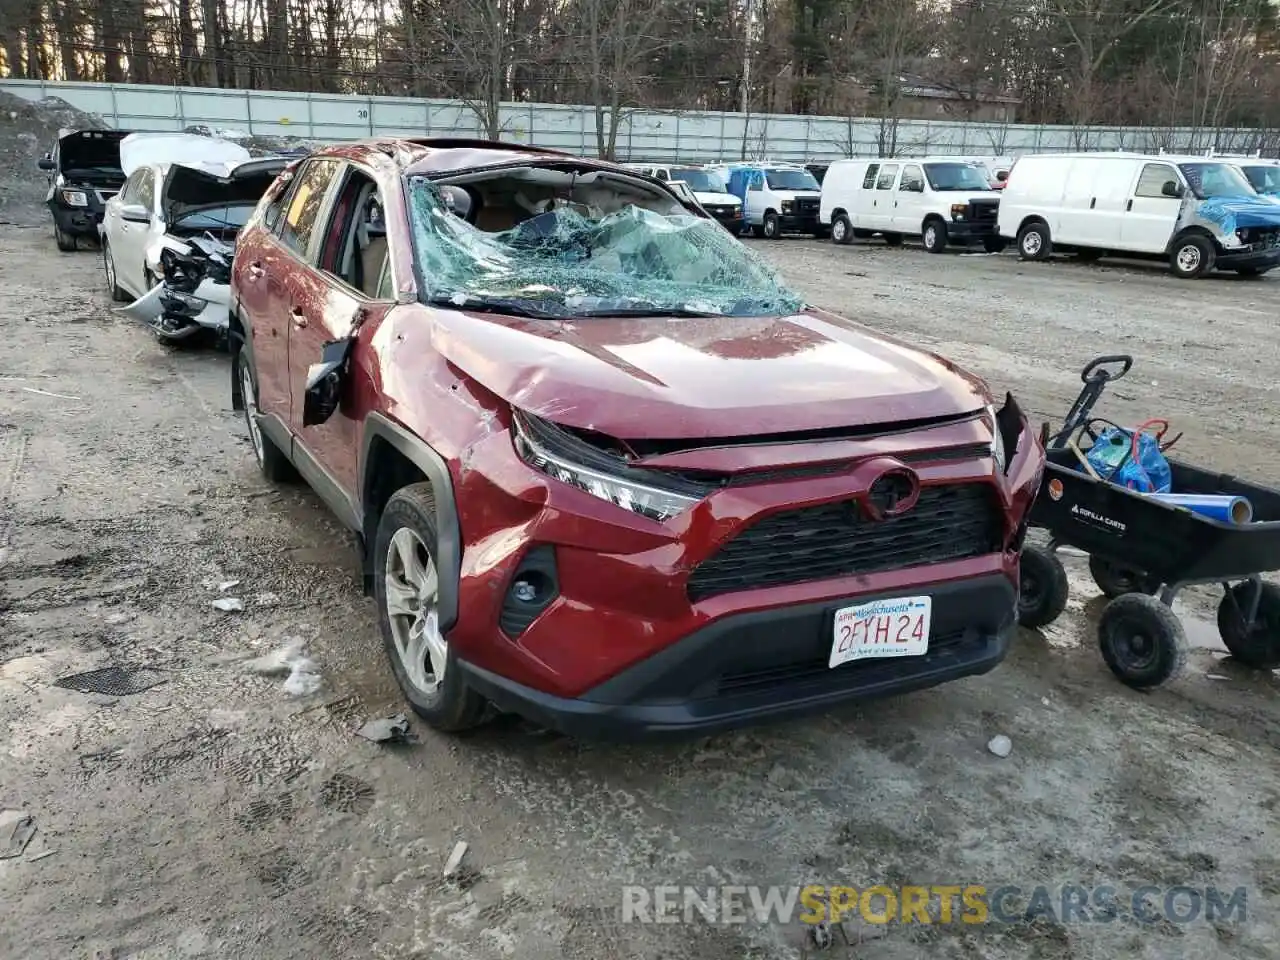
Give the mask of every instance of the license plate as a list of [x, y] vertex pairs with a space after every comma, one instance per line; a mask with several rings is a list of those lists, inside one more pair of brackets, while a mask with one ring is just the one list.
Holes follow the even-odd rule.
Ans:
[[931, 596], [918, 596], [878, 600], [837, 610], [834, 620], [834, 635], [829, 664], [831, 668], [854, 660], [924, 655], [928, 649], [931, 615]]

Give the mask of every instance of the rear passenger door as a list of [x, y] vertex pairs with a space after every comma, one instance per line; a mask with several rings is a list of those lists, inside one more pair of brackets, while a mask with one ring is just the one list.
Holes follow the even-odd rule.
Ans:
[[1121, 229], [1121, 249], [1138, 252], [1164, 253], [1172, 236], [1181, 211], [1182, 201], [1180, 197], [1169, 197], [1164, 194], [1165, 183], [1183, 184], [1180, 176], [1173, 164], [1155, 162], [1143, 164], [1133, 185], [1132, 196], [1128, 199]]
[[853, 194], [850, 205], [851, 222], [857, 230], [874, 230], [874, 188], [879, 169], [880, 163], [870, 163], [865, 166], [860, 181], [852, 184]]
[[249, 264], [253, 283], [262, 285], [255, 299], [261, 307], [241, 318], [251, 330], [254, 362], [259, 394], [259, 408], [262, 414], [278, 418], [283, 428], [291, 423], [291, 400], [289, 376], [289, 333], [294, 321], [294, 276], [311, 258], [319, 243], [318, 219], [341, 166], [340, 160], [319, 158], [306, 162], [296, 173], [275, 221], [271, 238], [260, 248], [260, 258]]
[[887, 163], [881, 165], [875, 181], [875, 189], [872, 195], [872, 229], [891, 233], [896, 232], [894, 221], [894, 210], [895, 188], [900, 166], [896, 163]]

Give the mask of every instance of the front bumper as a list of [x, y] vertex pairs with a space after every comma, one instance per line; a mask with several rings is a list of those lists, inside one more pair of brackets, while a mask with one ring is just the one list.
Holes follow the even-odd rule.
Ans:
[[998, 238], [997, 221], [959, 221], [953, 220], [947, 223], [947, 235], [949, 240], [961, 242], [968, 241], [980, 241]]
[[843, 703], [903, 693], [990, 671], [1005, 658], [1014, 629], [1017, 588], [1009, 578], [998, 574], [959, 582], [936, 584], [917, 591], [933, 597], [932, 634], [928, 652], [921, 656], [853, 662], [832, 669], [827, 666], [837, 608], [887, 595], [882, 593], [725, 616], [575, 698], [551, 696], [461, 660], [458, 664], [473, 687], [500, 707], [577, 738], [619, 740], [709, 732], [825, 711]]
[[1272, 248], [1263, 250], [1228, 251], [1220, 252], [1216, 258], [1216, 266], [1221, 269], [1230, 269], [1249, 268], [1262, 270], [1274, 268], [1280, 264], [1280, 248]]
[[59, 229], [68, 235], [90, 237], [96, 240], [99, 236], [98, 228], [104, 217], [104, 208], [97, 204], [91, 195], [89, 207], [70, 207], [50, 199], [47, 204]]
[[709, 214], [722, 226], [736, 234], [741, 230], [744, 220], [741, 208], [708, 210]]
[[823, 229], [819, 219], [818, 211], [816, 209], [811, 213], [784, 213], [779, 215], [780, 226], [782, 231], [788, 233], [803, 233], [814, 234]]
[[[449, 593], [447, 639], [474, 686], [501, 706], [584, 736], [597, 728], [608, 737], [716, 729], [821, 710], [844, 701], [915, 689], [990, 669], [1003, 657], [1013, 620], [1022, 522], [1039, 487], [1044, 450], [1024, 420], [1007, 475], [993, 474], [993, 459], [981, 453], [991, 434], [977, 420], [895, 436], [891, 454], [911, 461], [923, 484], [965, 491], [934, 499], [940, 521], [910, 521], [923, 539], [917, 544], [872, 530], [830, 547], [817, 543], [832, 522], [824, 511], [813, 540], [796, 526], [782, 547], [772, 546], [776, 519], [802, 511], [848, 510], [854, 497], [867, 494], [870, 473], [857, 468], [787, 477], [781, 468], [817, 453], [791, 444], [775, 449], [782, 477], [762, 482], [729, 485], [665, 523], [649, 520], [536, 470], [515, 455], [509, 430], [496, 430], [469, 446], [468, 467], [452, 466], [453, 502], [472, 504], [459, 518], [460, 558], [457, 579], [441, 586]], [[934, 596], [933, 652], [925, 656], [827, 671], [833, 611], [868, 598]], [[554, 585], [543, 606], [520, 613], [515, 587], [529, 572]], [[707, 469], [741, 469], [727, 464], [759, 461], [761, 448], [691, 454]], [[978, 453], [936, 462], [918, 452], [958, 444], [971, 451]], [[750, 559], [725, 547], [763, 528]], [[974, 541], [968, 526], [985, 515], [993, 524]], [[864, 450], [852, 456], [874, 473], [876, 458]], [[980, 500], [995, 512], [979, 513], [956, 505]], [[865, 567], [843, 566], [853, 554], [872, 558]]]

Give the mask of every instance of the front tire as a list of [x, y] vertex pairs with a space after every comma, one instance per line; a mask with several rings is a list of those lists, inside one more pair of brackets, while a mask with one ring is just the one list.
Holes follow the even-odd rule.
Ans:
[[1181, 279], [1195, 279], [1203, 276], [1212, 270], [1216, 259], [1216, 252], [1212, 244], [1207, 238], [1196, 235], [1190, 235], [1175, 242], [1170, 257], [1171, 269], [1175, 276]]
[[1025, 260], [1045, 260], [1052, 254], [1052, 244], [1049, 230], [1046, 224], [1039, 222], [1033, 222], [1022, 226], [1017, 236], [1017, 244], [1020, 257]]
[[296, 477], [296, 470], [286, 456], [262, 430], [257, 418], [259, 413], [256, 380], [245, 353], [242, 349], [236, 356], [236, 363], [245, 421], [255, 458], [264, 477], [274, 483], [291, 481]]
[[847, 245], [851, 242], [856, 233], [847, 217], [843, 214], [839, 214], [833, 220], [831, 230], [831, 238], [834, 244]]
[[925, 250], [930, 253], [939, 254], [944, 251], [948, 241], [946, 224], [939, 220], [930, 220], [924, 225], [922, 239]]
[[75, 252], [78, 248], [77, 238], [74, 236], [63, 231], [61, 227], [55, 223], [54, 228], [55, 243], [58, 249], [63, 252]]
[[1034, 544], [1024, 544], [1020, 562], [1020, 590], [1018, 602], [1018, 622], [1026, 628], [1036, 628], [1047, 625], [1057, 619], [1065, 609], [1069, 594], [1069, 585], [1064, 565], [1050, 549]]
[[1244, 614], [1252, 598], [1252, 586], [1248, 583], [1236, 584], [1218, 605], [1217, 622], [1221, 638], [1233, 657], [1249, 667], [1268, 670], [1280, 667], [1280, 586], [1265, 582], [1261, 584], [1262, 592], [1258, 599], [1257, 611], [1252, 627], [1245, 629]]
[[440, 573], [436, 563], [438, 537], [435, 522], [435, 501], [431, 484], [423, 482], [401, 488], [390, 498], [379, 520], [374, 547], [374, 589], [381, 631], [396, 680], [414, 712], [436, 729], [455, 733], [478, 725], [484, 718], [487, 702], [467, 685], [457, 665], [456, 653], [437, 625]]
[[770, 212], [765, 214], [762, 226], [763, 235], [766, 239], [775, 240], [779, 239], [781, 235], [780, 222], [776, 214]]
[[113, 255], [109, 244], [104, 237], [102, 246], [104, 270], [108, 292], [113, 302], [127, 303], [130, 299], [127, 293], [118, 283], [118, 277]]
[[1128, 686], [1138, 689], [1155, 687], [1174, 677], [1183, 669], [1188, 653], [1188, 644], [1182, 625], [1172, 610], [1157, 599], [1143, 594], [1129, 593], [1116, 598], [1104, 609], [1098, 625], [1099, 643], [1104, 660], [1115, 675]]

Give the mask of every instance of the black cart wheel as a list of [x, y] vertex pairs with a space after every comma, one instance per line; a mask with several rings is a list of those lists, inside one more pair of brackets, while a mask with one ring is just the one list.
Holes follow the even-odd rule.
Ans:
[[1035, 628], [1049, 624], [1058, 618], [1065, 608], [1069, 593], [1069, 587], [1065, 568], [1054, 552], [1044, 547], [1033, 544], [1024, 544], [1020, 564], [1020, 593], [1018, 603], [1018, 621], [1024, 627]]
[[1103, 658], [1111, 670], [1122, 682], [1136, 689], [1155, 687], [1177, 675], [1183, 667], [1187, 658], [1188, 646], [1183, 626], [1171, 609], [1153, 597], [1138, 593], [1127, 593], [1111, 601], [1103, 611], [1098, 627], [1098, 636]]
[[1089, 559], [1089, 568], [1094, 581], [1108, 599], [1113, 599], [1128, 593], [1154, 594], [1161, 585], [1158, 581], [1140, 571], [1117, 564], [1103, 558], [1091, 555]]
[[1248, 629], [1244, 621], [1253, 600], [1253, 585], [1246, 582], [1235, 585], [1219, 604], [1217, 618], [1220, 635], [1231, 654], [1242, 663], [1253, 668], [1274, 669], [1280, 666], [1280, 588], [1271, 583], [1262, 583], [1255, 619]]

